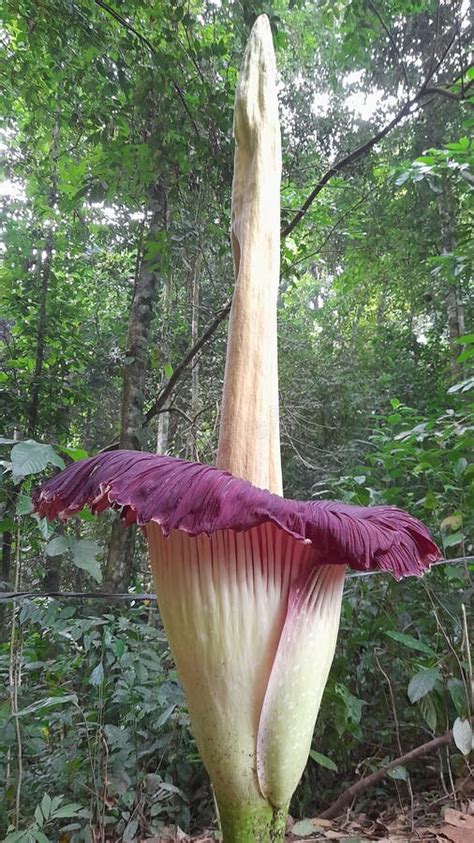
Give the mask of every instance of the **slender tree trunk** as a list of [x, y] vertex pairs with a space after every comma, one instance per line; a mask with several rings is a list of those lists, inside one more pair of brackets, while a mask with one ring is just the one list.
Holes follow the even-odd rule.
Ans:
[[[8, 591], [12, 585], [10, 578], [12, 571], [12, 555], [13, 535], [10, 529], [2, 533], [0, 576], [0, 589]], [[3, 600], [0, 604], [0, 644], [8, 640], [8, 623], [7, 621], [10, 604]], [[6, 517], [5, 511], [2, 518]]]
[[29, 437], [34, 437], [37, 428], [45, 349], [47, 326], [47, 301], [52, 262], [53, 236], [51, 230], [47, 236], [45, 246], [45, 255], [40, 274], [40, 291], [37, 336], [36, 341], [35, 366], [32, 380], [29, 405], [27, 411], [27, 433]]
[[[159, 337], [161, 358], [165, 361], [169, 352], [169, 325], [171, 313], [171, 303], [172, 277], [169, 272], [164, 282], [162, 302], [163, 316], [162, 327]], [[170, 412], [163, 412], [158, 415], [157, 442], [156, 450], [158, 454], [166, 454], [168, 449], [169, 428], [170, 416]], [[162, 384], [162, 389], [169, 379], [165, 378]]]
[[[450, 351], [450, 366], [453, 379], [458, 381], [462, 376], [462, 365], [458, 363], [457, 358], [462, 350], [456, 340], [465, 333], [464, 306], [459, 285], [454, 278], [448, 281], [449, 284], [446, 295], [447, 322]], [[444, 184], [443, 191], [439, 196], [438, 204], [440, 223], [442, 251], [443, 255], [453, 254], [455, 247], [455, 242], [453, 230], [454, 219], [452, 199], [450, 195], [448, 186]]]
[[[35, 364], [32, 381], [29, 405], [27, 411], [27, 435], [33, 437], [37, 434], [45, 353], [47, 345], [48, 321], [47, 309], [53, 263], [54, 239], [54, 230], [51, 226], [46, 235], [43, 260], [38, 254], [38, 277], [40, 285], [39, 298], [38, 323], [36, 341]], [[45, 591], [59, 591], [61, 582], [62, 554], [54, 557], [45, 555], [44, 560], [45, 573], [42, 579], [41, 588]], [[48, 200], [48, 205], [53, 213], [57, 200], [57, 182], [56, 161], [58, 146], [59, 125], [56, 120], [52, 130], [51, 155], [53, 165]]]
[[0, 568], [0, 588], [8, 590], [10, 582], [12, 551], [12, 544], [13, 538], [11, 530], [7, 530], [2, 533], [2, 552]]
[[[142, 446], [144, 394], [146, 376], [149, 362], [149, 338], [159, 274], [158, 266], [159, 257], [153, 249], [153, 257], [141, 259], [136, 276], [135, 285], [129, 318], [126, 360], [123, 371], [120, 438], [120, 449], [140, 450]], [[113, 525], [104, 575], [104, 589], [111, 591], [127, 590], [132, 572], [135, 538], [135, 529], [125, 529], [118, 519]], [[165, 220], [165, 197], [163, 188], [159, 186], [154, 189], [149, 208], [151, 220], [145, 245], [146, 249], [156, 242], [157, 235], [163, 231]]]
[[[187, 450], [189, 459], [198, 459], [196, 436], [197, 430], [195, 420], [200, 408], [200, 379], [199, 356], [193, 362], [191, 373], [191, 392], [190, 415], [193, 421], [188, 434]], [[191, 310], [191, 345], [194, 346], [198, 339], [199, 335], [199, 317], [200, 295], [200, 268], [202, 257], [200, 251], [196, 257], [192, 274], [190, 288]]]
[[[53, 257], [54, 235], [51, 227], [47, 233], [44, 250], [45, 255], [41, 266], [39, 256], [38, 261], [40, 268], [40, 287], [37, 336], [36, 341], [35, 366], [32, 380], [29, 405], [27, 411], [27, 434], [32, 438], [35, 434], [37, 428], [44, 359], [47, 331], [47, 304]], [[57, 198], [57, 176], [54, 168], [51, 178], [51, 184], [48, 201], [49, 206], [53, 211]], [[51, 154], [54, 161], [56, 156], [59, 127], [57, 121], [52, 130]]]

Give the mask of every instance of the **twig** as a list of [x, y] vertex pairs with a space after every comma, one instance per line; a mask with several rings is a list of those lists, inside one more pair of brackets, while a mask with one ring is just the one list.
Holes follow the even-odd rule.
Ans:
[[473, 690], [468, 695], [468, 710], [471, 711], [473, 706], [473, 696], [474, 692], [473, 675], [473, 669], [470, 646], [469, 633], [466, 608], [465, 604], [462, 601], [461, 606], [463, 620], [463, 643], [466, 654], [468, 669], [469, 688]]
[[[392, 683], [389, 676], [383, 668], [380, 662], [376, 651], [374, 651], [374, 656], [378, 667], [386, 681], [388, 686], [390, 701], [396, 734], [397, 745], [400, 756], [402, 756], [403, 752], [401, 743], [400, 730], [395, 698]], [[406, 783], [410, 799], [411, 809], [411, 821], [413, 825], [414, 805], [414, 798], [413, 791], [409, 775], [407, 775]]]
[[320, 253], [340, 224], [355, 210], [367, 200], [365, 194], [364, 196], [342, 213], [336, 221], [331, 227], [323, 239], [313, 252], [302, 256], [302, 257], [292, 262], [289, 269], [291, 269], [298, 264], [311, 258]]
[[466, 98], [466, 94], [468, 93], [469, 89], [473, 87], [473, 82], [471, 81], [466, 85], [464, 85], [462, 90], [458, 93], [453, 92], [448, 89], [436, 86], [430, 86], [425, 89], [426, 95], [431, 94], [445, 97], [452, 100], [459, 102]]
[[368, 0], [368, 5], [378, 19], [398, 57], [405, 81], [405, 85], [409, 93], [410, 87], [406, 66], [392, 32], [386, 24], [382, 16], [375, 5], [371, 0]]
[[164, 405], [172, 393], [178, 380], [183, 372], [212, 335], [220, 324], [227, 316], [231, 308], [232, 300], [231, 298], [220, 311], [180, 362], [175, 368], [171, 376], [159, 395], [155, 402], [145, 415], [144, 427], [154, 418]]
[[[430, 95], [428, 88], [431, 81], [439, 69], [453, 45], [457, 36], [453, 35], [439, 60], [428, 72], [424, 81], [417, 93], [411, 98], [407, 100], [390, 122], [376, 133], [373, 137], [333, 164], [320, 179], [293, 218], [281, 231], [281, 236], [285, 236], [292, 232], [304, 216], [318, 195], [329, 181], [337, 174], [370, 151], [377, 143], [385, 138], [401, 121], [404, 117], [408, 115], [412, 107], [417, 104], [426, 96]], [[432, 89], [437, 94], [439, 90]]]
[[[41, 598], [45, 598], [49, 597], [71, 599], [104, 599], [128, 601], [152, 601], [156, 599], [156, 594], [152, 593], [124, 593], [91, 591], [93, 592], [82, 592], [70, 591], [66, 592], [56, 591], [26, 591], [0, 592], [0, 600], [10, 601], [18, 599]], [[346, 576], [346, 580], [386, 574], [386, 571], [378, 570], [379, 571], [357, 572], [352, 572]], [[468, 557], [460, 557], [441, 561], [433, 564], [432, 567], [437, 567], [441, 565], [463, 563], [467, 561], [474, 561], [474, 556]]]
[[324, 173], [300, 208], [289, 223], [281, 229], [281, 237], [286, 236], [292, 232], [304, 216], [318, 195], [332, 178], [355, 161], [367, 153], [395, 127], [409, 112], [413, 104], [418, 100], [414, 98], [407, 101], [391, 121], [371, 138], [347, 155], [337, 161]]
[[[21, 730], [19, 718], [16, 716], [18, 712], [18, 664], [19, 654], [16, 643], [16, 626], [17, 606], [15, 600], [12, 607], [12, 620], [10, 642], [9, 665], [9, 679], [10, 693], [11, 713], [15, 720], [15, 731], [17, 747], [17, 777], [15, 793], [15, 828], [18, 829], [20, 815], [21, 793], [23, 772]], [[20, 577], [20, 528], [18, 525], [16, 533], [15, 572], [14, 587], [16, 592], [18, 592]]]
[[[404, 765], [419, 758], [423, 757], [443, 746], [449, 745], [453, 738], [453, 732], [450, 730], [443, 735], [433, 739], [417, 747], [392, 761], [383, 768], [368, 776], [350, 787], [343, 793], [323, 812], [319, 815], [321, 819], [331, 819], [338, 816], [342, 809], [349, 804], [362, 793], [384, 779], [388, 772], [396, 767]], [[474, 720], [471, 716], [471, 722]]]

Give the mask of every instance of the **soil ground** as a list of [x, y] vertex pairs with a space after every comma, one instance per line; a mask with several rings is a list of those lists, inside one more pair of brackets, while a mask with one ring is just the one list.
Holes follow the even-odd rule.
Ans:
[[[381, 843], [419, 843], [423, 841], [434, 843], [474, 843], [474, 799], [459, 800], [455, 803], [447, 798], [440, 799], [433, 798], [414, 803], [410, 810], [403, 809], [398, 805], [390, 805], [383, 813], [373, 816], [369, 812], [358, 814], [347, 811], [345, 815], [333, 820], [311, 818], [295, 821], [290, 818], [287, 827], [286, 843], [323, 843], [327, 841], [339, 841], [339, 843], [368, 843], [374, 841]], [[144, 838], [140, 843], [174, 843], [179, 840], [188, 843], [216, 843], [220, 838], [218, 832], [209, 830], [197, 836], [190, 837], [176, 827], [165, 828], [159, 836]]]

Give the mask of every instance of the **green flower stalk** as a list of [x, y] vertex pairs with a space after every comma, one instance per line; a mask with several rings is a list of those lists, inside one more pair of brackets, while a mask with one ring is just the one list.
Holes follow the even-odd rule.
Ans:
[[215, 793], [225, 843], [266, 843], [283, 839], [289, 802], [306, 764], [319, 707], [334, 654], [338, 630], [345, 568], [391, 571], [395, 577], [421, 575], [440, 554], [424, 526], [410, 515], [392, 507], [355, 507], [332, 501], [304, 502], [283, 499], [279, 434], [276, 309], [279, 272], [279, 250], [281, 153], [274, 52], [268, 18], [261, 15], [253, 27], [244, 56], [235, 102], [235, 166], [232, 202], [232, 244], [236, 282], [230, 322], [217, 468], [152, 454], [124, 451], [104, 453], [71, 466], [38, 489], [34, 502], [40, 515], [68, 517], [88, 504], [96, 514], [108, 507], [118, 508], [125, 523], [137, 522], [146, 530], [151, 565], [162, 619], [189, 707], [192, 729]]

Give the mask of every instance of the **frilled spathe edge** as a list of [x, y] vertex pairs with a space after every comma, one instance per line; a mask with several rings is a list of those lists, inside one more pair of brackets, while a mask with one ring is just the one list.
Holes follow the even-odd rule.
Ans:
[[312, 545], [315, 565], [340, 564], [361, 571], [390, 571], [396, 579], [411, 575], [420, 576], [442, 555], [425, 526], [406, 512], [390, 506], [362, 507], [331, 501], [305, 502], [281, 498], [217, 468], [170, 457], [135, 451], [113, 451], [75, 463], [45, 483], [33, 496], [35, 510], [42, 516], [67, 518], [88, 505], [95, 514], [109, 507], [119, 509], [126, 524], [137, 523], [143, 526], [152, 521], [158, 523], [166, 536], [174, 530], [182, 530], [192, 536], [204, 533], [210, 535], [219, 530], [243, 531], [270, 521], [296, 539]]

